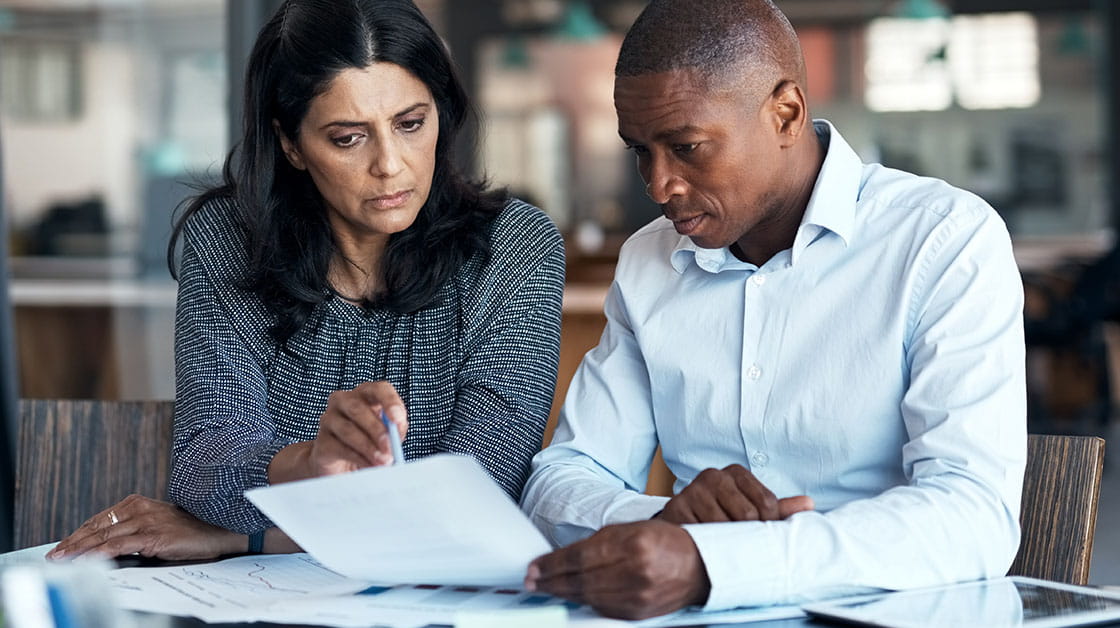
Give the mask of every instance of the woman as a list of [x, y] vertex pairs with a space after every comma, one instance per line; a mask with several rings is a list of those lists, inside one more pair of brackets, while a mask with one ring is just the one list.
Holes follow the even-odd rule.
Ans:
[[410, 0], [288, 0], [261, 31], [248, 63], [245, 99], [246, 127], [237, 156], [226, 160], [223, 185], [193, 200], [177, 224], [172, 243], [181, 242], [176, 330], [177, 400], [169, 504], [134, 496], [91, 518], [49, 555], [65, 559], [89, 552], [199, 559], [243, 551], [290, 551], [298, 549], [242, 496], [248, 488], [391, 463], [388, 434], [379, 416], [383, 410], [403, 438], [406, 459], [447, 451], [472, 454], [516, 501], [543, 433], [556, 377], [563, 268], [562, 240], [541, 211], [464, 179], [454, 168], [451, 150], [470, 109], [440, 39]]

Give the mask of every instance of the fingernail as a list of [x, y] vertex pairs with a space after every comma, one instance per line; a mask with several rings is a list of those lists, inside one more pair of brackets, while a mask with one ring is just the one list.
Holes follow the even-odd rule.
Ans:
[[394, 422], [400, 424], [407, 421], [407, 413], [405, 407], [398, 405], [394, 405], [386, 408], [386, 412]]
[[60, 558], [66, 555], [65, 550], [59, 550], [58, 548], [54, 548], [47, 553], [45, 557], [49, 559], [55, 559]]

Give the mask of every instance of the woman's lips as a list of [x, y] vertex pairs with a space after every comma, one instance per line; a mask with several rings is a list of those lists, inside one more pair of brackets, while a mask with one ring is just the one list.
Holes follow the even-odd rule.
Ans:
[[389, 195], [372, 198], [368, 202], [377, 209], [382, 210], [394, 209], [403, 205], [408, 201], [412, 194], [412, 190], [406, 190]]

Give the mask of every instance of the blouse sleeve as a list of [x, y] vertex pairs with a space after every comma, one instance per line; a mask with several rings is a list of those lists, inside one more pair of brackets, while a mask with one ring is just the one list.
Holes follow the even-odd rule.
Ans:
[[537, 209], [517, 203], [496, 221], [491, 255], [477, 283], [466, 291], [462, 316], [465, 358], [457, 375], [457, 399], [451, 427], [438, 447], [441, 451], [472, 454], [514, 501], [518, 500], [528, 476], [530, 459], [539, 449], [551, 407], [558, 369], [561, 308], [564, 284], [564, 243], [552, 222]]
[[232, 253], [216, 243], [230, 244], [230, 226], [205, 221], [201, 211], [190, 220], [183, 232], [175, 331], [176, 399], [171, 473], [168, 492], [171, 500], [204, 521], [244, 534], [257, 532], [273, 525], [243, 495], [247, 489], [267, 485], [267, 467], [276, 452], [295, 441], [278, 435], [268, 409], [263, 347], [271, 346], [265, 331], [268, 319], [262, 307], [236, 286], [235, 275], [222, 269], [236, 267]]

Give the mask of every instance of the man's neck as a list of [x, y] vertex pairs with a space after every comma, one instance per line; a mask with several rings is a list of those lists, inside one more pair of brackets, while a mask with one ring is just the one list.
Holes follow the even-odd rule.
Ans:
[[826, 154], [825, 139], [813, 132], [812, 141], [804, 142], [794, 150], [800, 151], [792, 160], [795, 170], [790, 194], [786, 195], [787, 201], [776, 211], [770, 212], [771, 220], [767, 223], [761, 223], [731, 246], [731, 252], [739, 259], [760, 267], [781, 251], [791, 248], [807, 207]]

